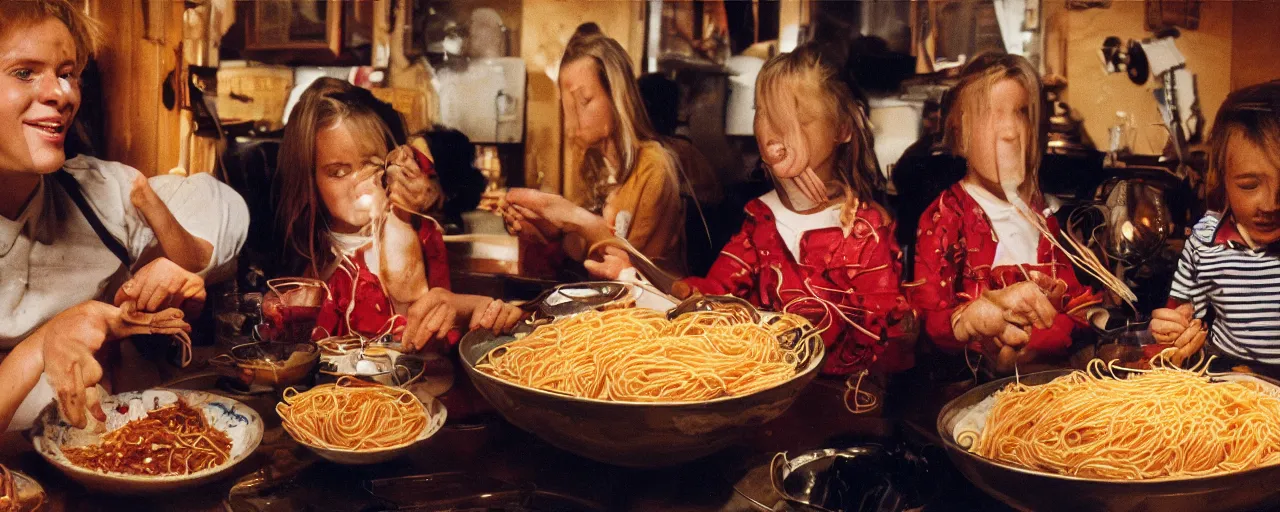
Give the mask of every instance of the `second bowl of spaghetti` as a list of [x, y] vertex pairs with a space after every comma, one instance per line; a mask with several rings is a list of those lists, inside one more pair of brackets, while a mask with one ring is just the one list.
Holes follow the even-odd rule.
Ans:
[[1071, 510], [1139, 511], [1257, 510], [1280, 503], [1280, 491], [1273, 484], [1280, 475], [1280, 383], [1258, 376], [1239, 374], [1214, 374], [1159, 365], [1150, 370], [1128, 371], [1095, 360], [1083, 371], [1057, 370], [1001, 379], [974, 388], [944, 406], [936, 423], [941, 440], [959, 470], [983, 490], [1018, 509], [1040, 511]]
[[797, 316], [729, 310], [687, 312], [669, 320], [666, 313], [641, 307], [584, 312], [545, 323], [519, 339], [472, 330], [460, 343], [459, 350], [466, 371], [480, 392], [508, 421], [558, 447], [594, 460], [628, 467], [659, 467], [679, 464], [714, 453], [737, 439], [740, 434], [782, 415], [816, 374], [823, 358], [824, 344], [807, 322]]
[[285, 390], [282, 403], [277, 404], [276, 411], [282, 419], [282, 426], [293, 439], [329, 461], [342, 464], [359, 465], [381, 463], [398, 456], [434, 435], [445, 423], [447, 412], [441, 403], [434, 400], [424, 404], [412, 393], [404, 389], [366, 382], [345, 375], [332, 384], [322, 384], [303, 392], [290, 388]]

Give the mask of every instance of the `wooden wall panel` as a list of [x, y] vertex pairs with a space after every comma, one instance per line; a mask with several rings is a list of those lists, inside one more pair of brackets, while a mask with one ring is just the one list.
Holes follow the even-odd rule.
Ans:
[[531, 187], [562, 194], [571, 199], [581, 198], [583, 187], [567, 170], [576, 168], [576, 162], [569, 161], [564, 148], [558, 88], [547, 72], [557, 64], [567, 42], [579, 24], [590, 21], [597, 23], [605, 34], [617, 40], [629, 54], [633, 65], [638, 72], [644, 46], [644, 21], [645, 3], [638, 1], [621, 2], [606, 0], [539, 0], [524, 2], [520, 49], [528, 72], [525, 147], [525, 182]]
[[[179, 65], [179, 53], [182, 37], [182, 21], [183, 3], [164, 0], [90, 0], [90, 13], [105, 27], [106, 37], [98, 61], [101, 70], [105, 116], [105, 158], [126, 163], [149, 175], [166, 172], [179, 164], [180, 148], [179, 108], [167, 110], [162, 103], [163, 80]], [[147, 40], [143, 9], [154, 2], [151, 18], [154, 40]]]
[[[1151, 36], [1144, 26], [1144, 2], [1134, 0], [1114, 1], [1110, 7], [1066, 12], [1066, 23], [1051, 25], [1056, 30], [1066, 30], [1066, 74], [1068, 81], [1065, 100], [1082, 115], [1087, 133], [1098, 144], [1105, 144], [1108, 129], [1114, 121], [1115, 111], [1122, 110], [1136, 116], [1137, 134], [1134, 151], [1143, 154], [1157, 154], [1164, 148], [1152, 141], [1163, 141], [1160, 135], [1167, 132], [1153, 124], [1161, 122], [1152, 91], [1160, 83], [1154, 76], [1143, 86], [1134, 85], [1124, 74], [1104, 74], [1098, 51], [1107, 36], [1117, 36], [1124, 40], [1139, 40]], [[1232, 2], [1211, 1], [1201, 3], [1201, 23], [1198, 30], [1183, 30], [1175, 43], [1186, 58], [1188, 68], [1197, 76], [1199, 100], [1206, 123], [1201, 133], [1206, 133], [1218, 108], [1231, 88], [1233, 23]]]
[[1274, 1], [1237, 0], [1233, 2], [1234, 16], [1231, 55], [1231, 82], [1233, 90], [1271, 80], [1280, 79], [1280, 52], [1277, 52], [1276, 42], [1280, 40], [1280, 2]]

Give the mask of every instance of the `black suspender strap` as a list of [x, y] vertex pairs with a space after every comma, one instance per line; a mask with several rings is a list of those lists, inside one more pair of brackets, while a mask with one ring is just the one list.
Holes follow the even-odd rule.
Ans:
[[52, 174], [88, 222], [96, 234], [106, 247], [128, 268], [132, 265], [129, 253], [122, 243], [110, 234], [94, 211], [90, 207], [85, 198], [78, 183], [73, 176], [64, 170], [59, 170]]

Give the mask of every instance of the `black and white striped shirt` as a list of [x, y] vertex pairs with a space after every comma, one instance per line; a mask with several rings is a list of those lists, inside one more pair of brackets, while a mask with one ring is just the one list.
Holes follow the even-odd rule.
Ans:
[[1221, 220], [1221, 215], [1210, 211], [1194, 227], [1181, 256], [1170, 294], [1170, 298], [1194, 304], [1196, 318], [1204, 318], [1212, 308], [1214, 315], [1210, 329], [1209, 342], [1229, 355], [1266, 364], [1280, 364], [1280, 254], [1263, 250], [1255, 250], [1220, 233], [1220, 228], [1235, 232], [1234, 226]]

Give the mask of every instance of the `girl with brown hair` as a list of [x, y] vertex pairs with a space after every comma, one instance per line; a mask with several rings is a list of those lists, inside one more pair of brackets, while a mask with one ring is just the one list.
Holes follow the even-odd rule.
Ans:
[[429, 159], [411, 147], [398, 145], [388, 125], [378, 113], [378, 100], [367, 91], [342, 81], [324, 77], [308, 87], [291, 113], [279, 155], [276, 227], [282, 238], [286, 268], [299, 275], [326, 280], [331, 294], [321, 310], [315, 337], [356, 333], [363, 336], [398, 335], [403, 343], [420, 349], [431, 339], [444, 340], [456, 326], [508, 330], [521, 317], [519, 309], [494, 298], [450, 293], [448, 266], [441, 230], [435, 221], [421, 213], [435, 206], [442, 197]]
[[[567, 254], [580, 261], [591, 256], [585, 251], [597, 242], [615, 236], [623, 238], [667, 272], [679, 276], [686, 275], [684, 217], [676, 163], [659, 141], [643, 104], [627, 54], [617, 42], [597, 32], [586, 31], [574, 36], [565, 50], [558, 77], [567, 136], [573, 146], [583, 151], [579, 174], [587, 189], [585, 203], [581, 207], [560, 196], [529, 189], [513, 189], [507, 194], [503, 211], [510, 231], [528, 240], [559, 243]], [[594, 274], [608, 277], [617, 273], [588, 260], [586, 268]]]
[[899, 289], [900, 253], [893, 235], [893, 220], [877, 199], [884, 188], [864, 108], [838, 74], [838, 66], [811, 43], [767, 61], [757, 79], [755, 137], [776, 189], [746, 204], [747, 217], [739, 232], [725, 246], [705, 277], [689, 277], [677, 283], [673, 293], [681, 298], [697, 293], [741, 296], [762, 309], [802, 314], [820, 329], [830, 352], [822, 367], [823, 374], [848, 375], [871, 369], [886, 373], [904, 370], [912, 366], [911, 343], [902, 343], [909, 308]]

